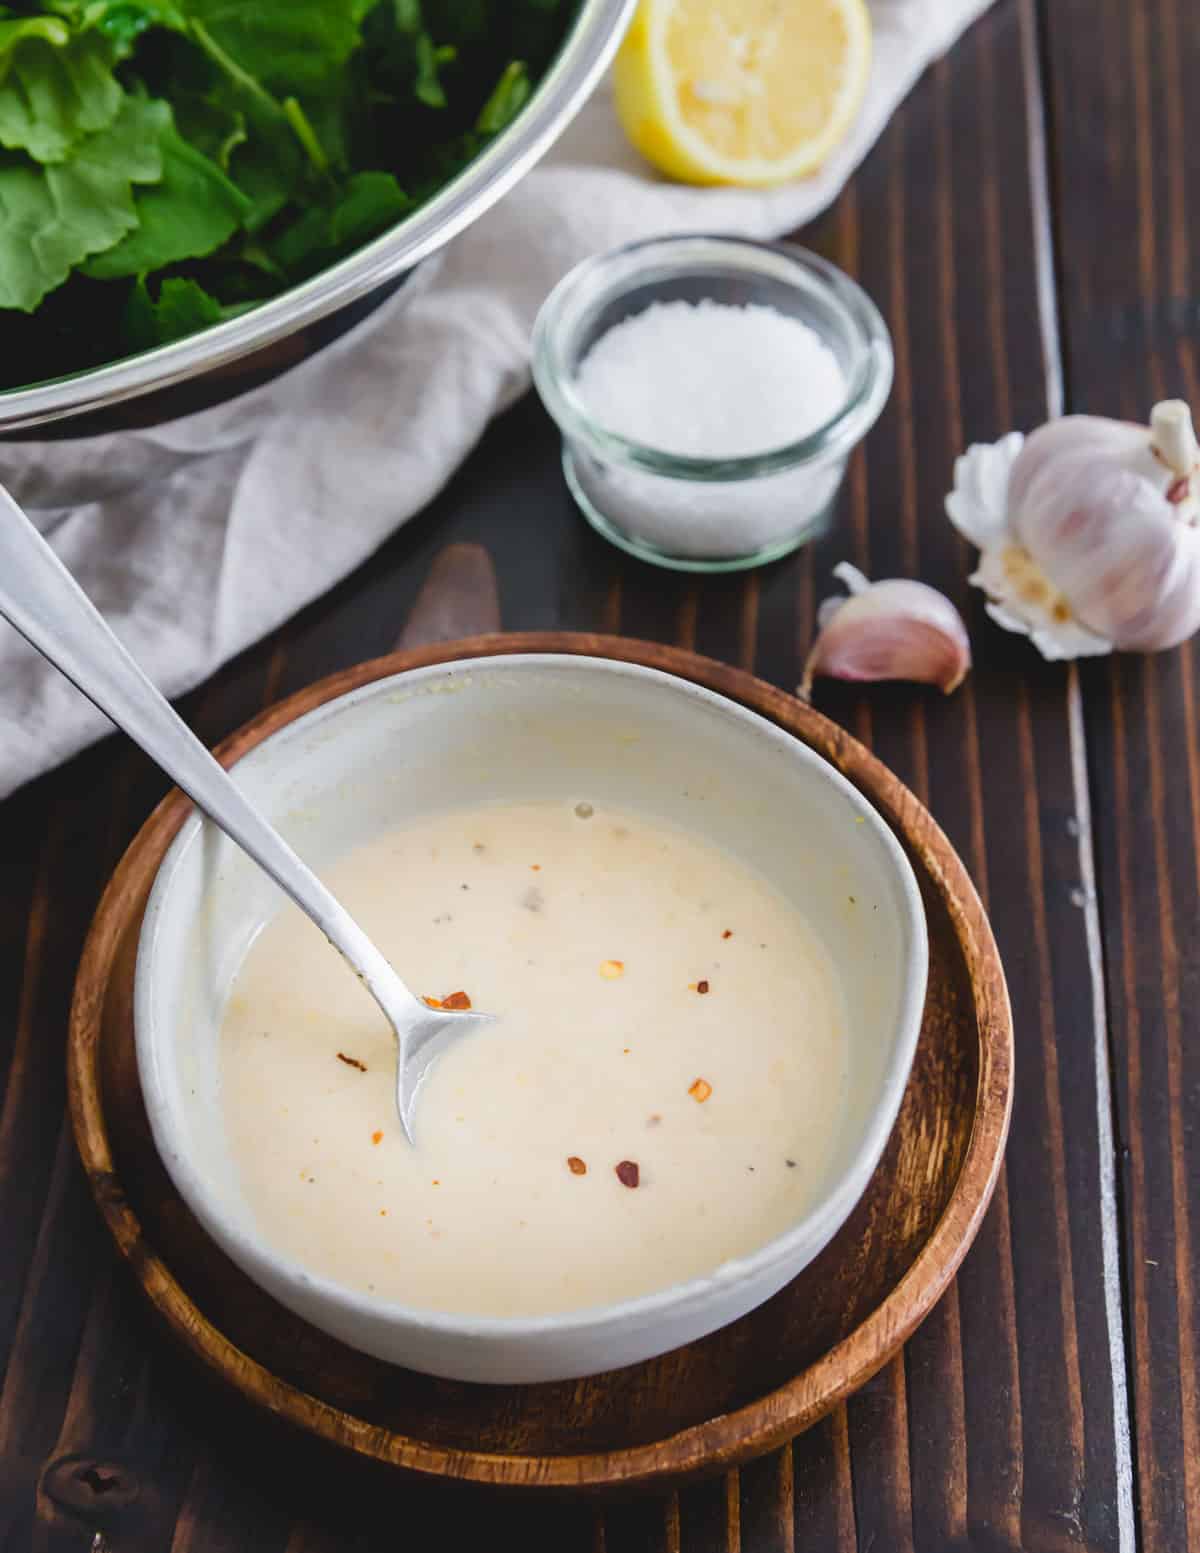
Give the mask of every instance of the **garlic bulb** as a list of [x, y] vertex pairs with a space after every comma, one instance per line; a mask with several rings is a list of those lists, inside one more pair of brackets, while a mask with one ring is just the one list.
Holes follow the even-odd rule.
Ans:
[[1189, 408], [1179, 400], [1156, 405], [1149, 427], [1088, 416], [1069, 416], [1047, 424], [1024, 439], [1015, 432], [993, 446], [975, 445], [956, 463], [954, 488], [945, 505], [954, 526], [981, 549], [980, 565], [970, 580], [989, 595], [988, 613], [1006, 628], [1028, 634], [1048, 659], [1069, 658], [1120, 649], [1155, 650], [1176, 645], [1200, 629], [1200, 457]]
[[813, 678], [824, 676], [856, 681], [907, 680], [935, 683], [947, 694], [959, 685], [971, 666], [969, 638], [959, 613], [944, 595], [922, 583], [905, 579], [882, 580], [872, 583], [850, 563], [839, 563], [833, 574], [846, 584], [849, 594], [824, 600], [818, 613], [819, 633], [808, 658], [798, 695], [809, 700]]

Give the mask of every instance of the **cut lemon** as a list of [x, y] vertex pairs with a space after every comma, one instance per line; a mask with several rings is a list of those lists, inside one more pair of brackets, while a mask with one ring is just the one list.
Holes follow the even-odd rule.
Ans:
[[652, 164], [673, 178], [692, 183], [759, 185], [778, 184], [814, 172], [844, 137], [861, 103], [870, 68], [871, 26], [864, 0], [642, 0], [613, 68], [615, 101], [620, 121], [633, 144]]

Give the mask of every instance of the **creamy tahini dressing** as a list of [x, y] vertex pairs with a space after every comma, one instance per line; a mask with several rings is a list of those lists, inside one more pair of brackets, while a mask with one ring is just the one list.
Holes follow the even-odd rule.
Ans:
[[406, 1143], [395, 1118], [393, 1037], [371, 1000], [305, 917], [289, 905], [255, 940], [233, 987], [220, 1039], [226, 1129], [246, 1197], [264, 1237], [313, 1271], [379, 1296], [449, 1312], [521, 1317], [587, 1307], [649, 1292], [708, 1272], [763, 1245], [801, 1217], [818, 1190], [844, 1105], [846, 1044], [843, 1001], [827, 958], [799, 912], [763, 880], [702, 839], [632, 813], [547, 801], [453, 812], [402, 828], [343, 858], [325, 877], [415, 991], [440, 998], [459, 991], [502, 1020], [457, 1045], [437, 1062], [420, 1098], [417, 1148]]

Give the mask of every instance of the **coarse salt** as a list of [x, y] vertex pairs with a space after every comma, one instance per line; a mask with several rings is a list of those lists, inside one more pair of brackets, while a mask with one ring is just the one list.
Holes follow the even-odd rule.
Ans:
[[[657, 302], [601, 335], [581, 362], [575, 384], [581, 403], [597, 425], [655, 453], [711, 460], [751, 458], [788, 447], [830, 421], [846, 403], [846, 381], [838, 357], [819, 334], [803, 322], [762, 304], [730, 305], [709, 300]], [[780, 553], [820, 530], [836, 495], [845, 465], [845, 452], [814, 455], [769, 474], [720, 479], [661, 473], [617, 456], [607, 459], [575, 443], [569, 449], [569, 467], [578, 497], [616, 533], [675, 560], [721, 563]]]
[[797, 441], [827, 422], [845, 401], [845, 378], [836, 356], [818, 333], [800, 320], [763, 305], [728, 305], [705, 299], [695, 304], [684, 301], [658, 302], [615, 325], [592, 346], [580, 365], [575, 386], [582, 402], [599, 425], [634, 442], [670, 454], [709, 459], [745, 457], [765, 453]]

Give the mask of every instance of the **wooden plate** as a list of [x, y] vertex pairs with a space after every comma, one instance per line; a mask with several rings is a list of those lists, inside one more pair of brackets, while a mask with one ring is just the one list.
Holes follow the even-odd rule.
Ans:
[[392, 655], [337, 674], [265, 711], [219, 747], [227, 765], [293, 718], [384, 674], [456, 658], [516, 651], [588, 653], [647, 664], [692, 680], [757, 710], [824, 755], [869, 797], [906, 845], [921, 886], [929, 923], [931, 962], [927, 1005], [915, 1064], [893, 1136], [861, 1202], [829, 1248], [782, 1293], [726, 1330], [653, 1361], [578, 1382], [520, 1387], [489, 1387], [437, 1380], [383, 1364], [346, 1348], [280, 1308], [230, 1263], [201, 1230], [175, 1192], [154, 1150], [141, 1100], [133, 1050], [132, 983], [140, 921], [156, 868], [191, 806], [177, 791], [163, 800], [130, 847], [103, 896], [85, 948], [71, 1013], [68, 1056], [70, 1105], [78, 1147], [103, 1217], [153, 1306], [187, 1348], [247, 1397], [311, 1433], [363, 1456], [428, 1475], [489, 1483], [563, 1489], [645, 1485], [724, 1466], [766, 1451], [806, 1428], [868, 1379], [893, 1355], [942, 1294], [978, 1229], [999, 1172], [1011, 1105], [1012, 1024], [1004, 978], [988, 923], [961, 862], [918, 800], [857, 742], [815, 711], [749, 675], [681, 650], [607, 637], [539, 633], [480, 637]]

